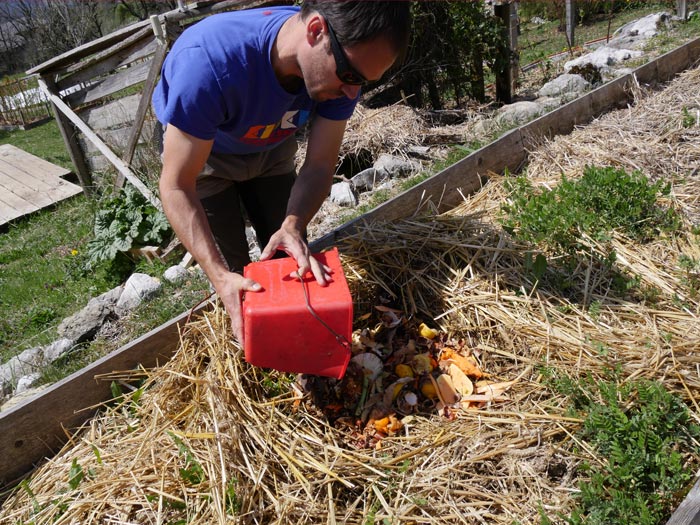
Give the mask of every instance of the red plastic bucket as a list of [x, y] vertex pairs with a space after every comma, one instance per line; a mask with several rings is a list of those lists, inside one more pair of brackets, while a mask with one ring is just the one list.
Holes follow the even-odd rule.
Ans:
[[309, 271], [302, 281], [289, 276], [298, 269], [295, 260], [289, 257], [252, 263], [244, 267], [244, 276], [253, 279], [261, 284], [263, 291], [246, 293], [243, 303], [243, 314], [245, 343], [244, 348], [246, 361], [255, 366], [287, 372], [342, 378], [350, 360], [350, 342], [352, 327], [352, 300], [338, 254], [336, 248], [313, 256], [332, 270], [332, 281], [325, 287], [320, 286]]

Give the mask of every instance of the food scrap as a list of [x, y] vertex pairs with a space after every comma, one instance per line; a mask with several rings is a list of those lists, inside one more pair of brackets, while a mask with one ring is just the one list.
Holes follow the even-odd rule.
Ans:
[[400, 434], [412, 416], [438, 413], [448, 418], [454, 418], [459, 410], [480, 408], [491, 403], [508, 400], [506, 392], [516, 381], [494, 381], [483, 371], [473, 350], [463, 342], [450, 340], [436, 329], [425, 323], [416, 324], [405, 319], [400, 311], [385, 307], [377, 307], [378, 321], [374, 327], [354, 331], [352, 339], [352, 357], [343, 380], [314, 376], [303, 376], [302, 381], [304, 389], [310, 393], [314, 404], [334, 426], [349, 431], [355, 447], [380, 447], [379, 441], [385, 437]]

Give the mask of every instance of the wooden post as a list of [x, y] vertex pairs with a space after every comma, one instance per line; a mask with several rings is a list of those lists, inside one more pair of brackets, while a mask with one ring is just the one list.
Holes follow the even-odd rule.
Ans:
[[[49, 97], [51, 101], [56, 107], [56, 111], [66, 118], [80, 131], [85, 135], [86, 139], [96, 146], [97, 148], [117, 170], [123, 174], [134, 186], [153, 206], [162, 211], [162, 206], [159, 200], [131, 170], [91, 128], [62, 100], [59, 96], [47, 91]], [[41, 86], [43, 84], [42, 80], [38, 79]]]
[[[164, 39], [157, 48], [152, 60], [152, 64], [145, 82], [141, 98], [134, 122], [124, 158], [126, 165], [130, 166], [136, 149], [146, 115], [151, 102], [151, 98], [160, 74], [161, 68], [167, 54], [168, 48], [168, 42]], [[115, 188], [121, 188], [126, 180], [124, 175], [119, 171], [115, 183]]]
[[566, 0], [566, 33], [568, 45], [570, 50], [574, 48], [575, 44], [575, 35], [576, 13], [576, 4], [575, 0]]
[[81, 186], [84, 192], [89, 196], [92, 194], [92, 178], [82, 150], [76, 138], [77, 134], [77, 130], [71, 121], [63, 114], [52, 100], [52, 96], [60, 98], [54, 91], [56, 91], [54, 82], [46, 76], [41, 75], [38, 80], [39, 86], [46, 95], [50, 102], [53, 113], [61, 134], [74, 166]]
[[678, 0], [676, 1], [677, 7], [677, 16], [683, 20], [686, 20], [688, 16], [688, 9], [687, 0]]
[[508, 1], [503, 3], [494, 4], [494, 14], [503, 21], [504, 26], [506, 29], [506, 45], [501, 52], [503, 53], [501, 62], [503, 66], [501, 70], [496, 72], [496, 98], [499, 102], [508, 103], [512, 102], [513, 96], [518, 75], [519, 62], [517, 48], [518, 21], [517, 6], [517, 2]]

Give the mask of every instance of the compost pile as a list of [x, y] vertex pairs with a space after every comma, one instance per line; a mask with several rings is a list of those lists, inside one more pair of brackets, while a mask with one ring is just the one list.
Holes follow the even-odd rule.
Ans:
[[[479, 352], [469, 348], [464, 341], [450, 341], [440, 336], [439, 332], [423, 323], [411, 323], [402, 316], [400, 311], [383, 306], [374, 306], [380, 320], [372, 327], [356, 331], [353, 335], [353, 355], [342, 381], [314, 376], [301, 377], [302, 388], [310, 392], [314, 403], [332, 426], [346, 432], [349, 445], [359, 448], [371, 447], [380, 448], [383, 437], [400, 434], [406, 424], [415, 420], [414, 415], [440, 414], [449, 419], [455, 419], [459, 409], [478, 409], [496, 402], [509, 400], [505, 393], [515, 381], [491, 381], [481, 369], [475, 356]], [[364, 320], [370, 319], [371, 314], [366, 314]]]
[[[502, 178], [494, 176], [482, 190], [448, 213], [427, 215], [361, 228], [338, 247], [355, 303], [355, 360], [344, 383], [312, 381], [300, 388], [295, 377], [249, 367], [231, 338], [226, 314], [219, 308], [187, 323], [177, 354], [164, 367], [108, 377], [126, 390], [4, 502], [0, 515], [2, 523], [351, 523], [541, 523], [543, 511], [551, 518], [570, 515], [579, 481], [587, 478], [581, 462], [604, 463], [579, 436], [583, 420], [570, 414], [570, 400], [547, 380], [553, 376], [602, 384], [613, 370], [621, 382], [653, 378], [686, 403], [696, 421], [700, 418], [698, 360], [700, 344], [700, 280], [696, 269], [679, 266], [679, 257], [700, 261], [697, 233], [700, 130], [683, 116], [700, 108], [700, 71], [694, 68], [657, 93], [638, 91], [635, 105], [602, 118], [533, 152], [528, 173], [537, 184], [555, 186], [563, 173], [574, 180], [590, 162], [634, 168], [674, 184], [667, 204], [681, 211], [684, 221], [677, 231], [641, 245], [616, 234], [605, 241], [618, 255], [614, 266], [654, 292], [653, 300], [611, 290], [609, 270], [586, 259], [565, 274], [566, 291], [544, 282], [537, 286], [523, 251], [496, 219], [508, 192]], [[501, 400], [471, 402], [484, 382], [502, 385]], [[697, 444], [682, 451], [684, 465], [693, 472], [700, 463]], [[451, 399], [444, 398], [438, 378], [448, 375], [457, 394]], [[601, 249], [600, 240], [588, 239], [589, 254]], [[459, 384], [457, 368], [473, 384]]]

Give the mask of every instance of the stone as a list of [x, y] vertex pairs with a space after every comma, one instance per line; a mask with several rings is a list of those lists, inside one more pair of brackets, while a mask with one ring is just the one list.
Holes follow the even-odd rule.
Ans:
[[185, 280], [189, 275], [187, 269], [180, 265], [174, 265], [165, 270], [163, 277], [166, 281], [173, 283], [179, 283]]
[[645, 38], [649, 38], [657, 35], [659, 31], [659, 26], [663, 23], [667, 23], [671, 16], [666, 12], [658, 12], [646, 16], [640, 19], [633, 21], [618, 28], [613, 34], [614, 37], [629, 36], [640, 36]]
[[376, 184], [386, 179], [390, 175], [384, 170], [378, 170], [373, 167], [371, 167], [360, 172], [353, 176], [350, 181], [355, 189], [360, 192], [364, 192], [373, 190]]
[[564, 69], [567, 73], [573, 66], [582, 66], [586, 64], [591, 64], [603, 70], [627, 60], [639, 57], [643, 55], [642, 51], [626, 49], [617, 49], [606, 46], [602, 46], [592, 52], [572, 60], [565, 63]]
[[330, 198], [331, 202], [343, 206], [352, 207], [358, 205], [358, 199], [350, 182], [344, 181], [332, 185]]
[[66, 338], [62, 338], [57, 340], [43, 348], [43, 359], [45, 363], [52, 363], [61, 357], [73, 347], [74, 343], [72, 340]]
[[548, 82], [538, 91], [539, 97], [561, 97], [570, 100], [577, 97], [591, 88], [590, 83], [580, 75], [567, 73], [559, 76]]
[[124, 315], [140, 305], [143, 301], [149, 299], [157, 293], [162, 286], [161, 280], [142, 273], [134, 273], [129, 278], [124, 285], [124, 288], [117, 302], [115, 310], [119, 316]]
[[14, 395], [22, 394], [30, 390], [34, 385], [41, 377], [41, 372], [35, 372], [30, 374], [23, 376], [18, 380], [17, 385], [14, 391]]
[[418, 163], [399, 157], [387, 154], [381, 154], [372, 167], [379, 173], [384, 172], [390, 177], [399, 177], [409, 175], [414, 172], [419, 171], [421, 167]]
[[85, 307], [75, 314], [63, 320], [58, 327], [58, 334], [63, 338], [69, 339], [77, 343], [91, 339], [97, 332], [104, 323], [107, 318], [114, 314], [117, 303], [123, 291], [123, 287], [119, 286], [95, 298], [91, 299]]
[[13, 357], [8, 361], [0, 366], [0, 392], [3, 397], [12, 392], [13, 386], [20, 377], [39, 371], [44, 362], [43, 351], [41, 347], [34, 347], [25, 350], [21, 353]]
[[537, 117], [543, 112], [543, 108], [538, 103], [530, 101], [522, 101], [504, 106], [497, 111], [496, 118], [496, 123], [503, 125], [518, 126], [524, 124]]

